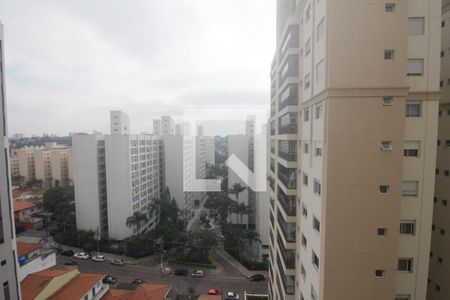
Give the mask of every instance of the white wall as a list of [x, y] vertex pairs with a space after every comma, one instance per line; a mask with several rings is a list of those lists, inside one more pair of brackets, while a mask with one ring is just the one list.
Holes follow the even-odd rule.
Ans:
[[56, 265], [56, 255], [54, 252], [46, 256], [39, 256], [25, 264], [26, 265], [19, 266], [18, 271], [18, 279], [20, 283], [27, 275], [28, 275], [51, 267]]

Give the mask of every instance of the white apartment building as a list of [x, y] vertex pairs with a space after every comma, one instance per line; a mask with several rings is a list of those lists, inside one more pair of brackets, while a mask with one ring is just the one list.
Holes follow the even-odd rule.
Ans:
[[181, 124], [175, 124], [175, 135], [183, 135], [183, 125]]
[[17, 176], [19, 175], [24, 177], [24, 182], [35, 180], [41, 180], [45, 187], [51, 187], [57, 185], [67, 185], [72, 184], [73, 177], [72, 172], [72, 149], [62, 145], [58, 145], [54, 142], [48, 142], [42, 147], [25, 147], [18, 149], [13, 149], [11, 152], [11, 176]]
[[170, 116], [163, 116], [159, 119], [154, 119], [153, 122], [153, 134], [158, 135], [164, 136], [169, 135], [174, 135], [175, 133], [175, 124], [173, 118]]
[[277, 46], [271, 69], [271, 127], [269, 184], [271, 193], [270, 234], [269, 294], [271, 299], [342, 300], [422, 300], [426, 298], [432, 218], [437, 131], [437, 119], [440, 95], [439, 88], [441, 2], [432, 0], [378, 1], [277, 0]]
[[20, 299], [20, 289], [18, 285], [17, 272], [17, 253], [14, 228], [13, 219], [13, 214], [10, 177], [9, 165], [9, 150], [7, 130], [6, 125], [7, 123], [6, 98], [4, 86], [5, 86], [4, 66], [4, 49], [3, 26], [0, 21], [0, 111], [1, 120], [0, 125], [0, 146], [2, 150], [2, 154], [0, 158], [0, 285], [1, 283], [0, 299]]
[[441, 300], [450, 299], [450, 286], [447, 284], [450, 277], [450, 245], [449, 241], [450, 227], [450, 215], [448, 209], [448, 201], [450, 201], [450, 0], [444, 0], [442, 3], [442, 10], [441, 29], [442, 33], [441, 58], [441, 69], [440, 84], [442, 95], [439, 108], [439, 118], [437, 148], [437, 160], [435, 180], [435, 186], [432, 233], [432, 239], [430, 257], [428, 293], [427, 300]]
[[129, 122], [129, 118], [124, 112], [120, 111], [111, 111], [110, 114], [110, 130], [111, 134], [128, 134], [130, 133]]
[[148, 223], [142, 227], [141, 232], [151, 227], [155, 224], [154, 216], [148, 215], [148, 209], [153, 199], [160, 197], [162, 167], [161, 163], [162, 153], [162, 142], [160, 137], [152, 135], [134, 135], [114, 133], [110, 135], [73, 135], [75, 200], [77, 225], [79, 229], [92, 230], [96, 231], [98, 229], [103, 236], [113, 239], [123, 239], [136, 233], [136, 228], [130, 228], [126, 226], [126, 220], [135, 212], [140, 212], [147, 215], [149, 219]]
[[[206, 178], [206, 166], [215, 164], [214, 155], [214, 138], [207, 136], [197, 136], [190, 138], [186, 138], [182, 135], [165, 135], [163, 139], [164, 183], [169, 189], [172, 195], [175, 199], [179, 208], [184, 209], [190, 212], [190, 216], [193, 216], [196, 210], [200, 208], [204, 200], [206, 194], [202, 192], [184, 192], [193, 185], [189, 175], [184, 178], [184, 172], [186, 175], [195, 173], [195, 177], [198, 179]], [[193, 144], [195, 140], [195, 149]]]

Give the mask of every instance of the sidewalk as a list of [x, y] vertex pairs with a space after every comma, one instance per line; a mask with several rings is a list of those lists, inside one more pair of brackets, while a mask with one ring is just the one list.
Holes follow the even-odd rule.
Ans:
[[249, 270], [233, 257], [227, 252], [224, 250], [219, 248], [215, 248], [216, 254], [217, 254], [227, 261], [230, 265], [231, 265], [240, 273], [244, 276], [244, 277], [249, 278], [253, 275], [258, 273], [259, 274], [264, 274], [267, 278], [268, 272], [266, 271], [253, 271]]

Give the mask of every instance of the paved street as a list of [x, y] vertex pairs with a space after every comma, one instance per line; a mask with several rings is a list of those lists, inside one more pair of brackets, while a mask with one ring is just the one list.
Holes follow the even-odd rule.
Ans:
[[[98, 263], [90, 260], [76, 260], [79, 264], [80, 271], [85, 272], [93, 272], [111, 274], [118, 278], [119, 282], [129, 282], [136, 278], [142, 279], [149, 283], [157, 283], [168, 284], [178, 293], [187, 293], [188, 287], [194, 287], [198, 293], [206, 294], [209, 289], [216, 289], [225, 291], [233, 291], [243, 295], [244, 290], [251, 293], [267, 293], [267, 282], [252, 282], [248, 279], [244, 277], [223, 259], [218, 256], [212, 257], [219, 265], [217, 270], [202, 269], [206, 272], [205, 278], [182, 277], [173, 275], [163, 275], [160, 270], [157, 262], [152, 265], [134, 265], [116, 266], [109, 264], [109, 262]], [[57, 263], [62, 264], [65, 262], [75, 260], [69, 257], [57, 256]], [[187, 267], [190, 273], [196, 267]]]

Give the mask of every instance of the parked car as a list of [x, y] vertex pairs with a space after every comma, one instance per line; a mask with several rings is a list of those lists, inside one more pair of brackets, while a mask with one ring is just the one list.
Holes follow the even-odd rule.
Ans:
[[130, 283], [138, 285], [141, 284], [145, 283], [145, 281], [141, 279], [137, 278], [135, 279]]
[[66, 262], [63, 264], [70, 266], [78, 266], [79, 264], [78, 263], [74, 261], [69, 261], [71, 262]]
[[191, 272], [191, 277], [199, 278], [204, 277], [204, 272], [200, 270], [195, 270], [192, 274]]
[[265, 276], [262, 274], [255, 274], [251, 276], [250, 279], [252, 281], [265, 281]]
[[113, 259], [111, 262], [112, 265], [122, 266], [124, 265], [124, 261], [121, 259]]
[[238, 294], [234, 292], [227, 292], [226, 296], [226, 300], [238, 300], [239, 298], [239, 294]]
[[214, 289], [210, 289], [208, 292], [209, 295], [222, 295], [222, 292], [218, 290]]
[[117, 278], [109, 274], [110, 275], [105, 276], [103, 279], [103, 283], [112, 284], [118, 283], [116, 282], [118, 281]]
[[75, 251], [69, 250], [64, 250], [60, 252], [60, 255], [66, 256], [73, 257], [75, 253], [73, 252]]
[[186, 269], [177, 269], [174, 271], [174, 275], [179, 276], [187, 276], [188, 274], [188, 270]]
[[85, 260], [89, 258], [89, 254], [88, 254], [84, 252], [78, 252], [80, 253], [75, 253], [73, 256], [74, 258], [79, 259], [83, 259]]
[[94, 261], [99, 262], [103, 262], [105, 260], [105, 256], [103, 255], [95, 255], [97, 256], [93, 256], [92, 259]]

